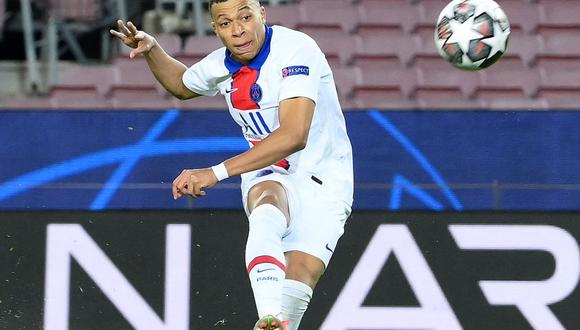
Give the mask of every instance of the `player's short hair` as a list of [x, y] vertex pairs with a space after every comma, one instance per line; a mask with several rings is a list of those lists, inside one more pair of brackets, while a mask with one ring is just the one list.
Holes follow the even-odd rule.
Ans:
[[[218, 3], [228, 2], [227, 1], [229, 0], [210, 0], [209, 4], [209, 8], [213, 7], [211, 6]], [[259, 0], [251, 0], [257, 2], [259, 6], [260, 3]]]

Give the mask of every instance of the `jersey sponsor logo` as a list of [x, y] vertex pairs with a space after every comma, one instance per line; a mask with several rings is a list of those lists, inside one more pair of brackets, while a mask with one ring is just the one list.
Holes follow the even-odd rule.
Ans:
[[282, 69], [282, 74], [283, 78], [295, 75], [304, 75], [308, 76], [309, 74], [309, 67], [307, 66], [290, 66]]
[[259, 84], [255, 83], [251, 86], [250, 91], [250, 96], [253, 101], [257, 103], [261, 101], [262, 97], [262, 90]]

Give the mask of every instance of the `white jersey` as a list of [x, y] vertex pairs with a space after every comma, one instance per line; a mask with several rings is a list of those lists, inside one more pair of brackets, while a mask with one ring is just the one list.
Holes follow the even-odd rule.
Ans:
[[231, 116], [241, 126], [243, 135], [251, 147], [260, 142], [279, 127], [279, 103], [283, 100], [295, 97], [306, 97], [313, 100], [316, 104], [306, 147], [272, 166], [277, 172], [302, 174], [309, 177], [313, 175], [323, 181], [339, 198], [348, 203], [352, 204], [353, 181], [352, 151], [331, 70], [326, 58], [314, 40], [303, 33], [279, 26], [266, 27], [266, 34], [264, 44], [255, 58], [247, 65], [240, 64], [230, 57], [230, 52], [224, 47], [213, 52], [187, 70], [183, 77], [184, 85], [197, 94], [211, 96], [221, 93], [225, 97]]

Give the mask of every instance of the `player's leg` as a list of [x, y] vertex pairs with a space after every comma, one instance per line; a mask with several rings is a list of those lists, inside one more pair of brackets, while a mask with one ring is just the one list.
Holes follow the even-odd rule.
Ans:
[[[327, 268], [338, 241], [344, 231], [344, 225], [350, 213], [350, 207], [342, 202], [333, 201], [308, 196], [301, 203], [301, 213], [293, 216], [289, 234], [284, 239], [283, 245], [287, 262], [286, 279], [284, 283], [282, 302], [283, 317], [290, 322], [286, 330], [298, 330], [302, 317], [307, 309], [318, 281]], [[302, 188], [303, 195], [311, 194]], [[315, 191], [314, 195], [322, 196]]]
[[300, 251], [288, 251], [286, 254], [287, 265], [286, 276], [284, 283], [282, 299], [282, 309], [284, 318], [290, 322], [286, 330], [296, 330], [298, 327], [312, 297], [313, 290], [324, 271], [325, 267], [324, 263], [318, 258]]
[[269, 315], [278, 316], [281, 312], [282, 290], [285, 276], [286, 264], [282, 246], [282, 238], [286, 232], [289, 215], [288, 201], [284, 188], [279, 182], [271, 181], [263, 181], [253, 186], [248, 193], [247, 204], [249, 215], [249, 232], [246, 247], [246, 265], [259, 317], [261, 320]]

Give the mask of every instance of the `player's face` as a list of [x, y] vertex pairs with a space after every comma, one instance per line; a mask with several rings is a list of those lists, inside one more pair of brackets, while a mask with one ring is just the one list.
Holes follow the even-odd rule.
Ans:
[[265, 31], [264, 24], [265, 12], [264, 8], [259, 5], [258, 1], [250, 0], [230, 0], [212, 5], [211, 10], [213, 29], [222, 42], [230, 51], [235, 60], [243, 64], [248, 64], [258, 53], [265, 39]]

